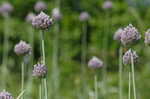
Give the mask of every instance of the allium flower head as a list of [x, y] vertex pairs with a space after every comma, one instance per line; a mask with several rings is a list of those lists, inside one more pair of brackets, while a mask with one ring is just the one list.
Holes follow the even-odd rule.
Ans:
[[35, 16], [35, 14], [30, 12], [26, 17], [26, 21], [30, 23], [32, 23], [32, 21]]
[[13, 10], [14, 8], [13, 7], [10, 3], [6, 2], [5, 2], [1, 5], [0, 9], [0, 13], [5, 16], [9, 15]]
[[104, 8], [102, 9], [110, 9], [114, 6], [113, 5], [112, 1], [107, 0], [107, 1], [104, 2], [102, 7]]
[[88, 21], [90, 17], [90, 15], [86, 12], [82, 12], [79, 17], [80, 21]]
[[44, 30], [49, 28], [52, 23], [53, 20], [46, 14], [43, 12], [41, 12], [41, 13], [33, 18], [32, 23], [33, 27], [35, 27], [35, 28]]
[[40, 12], [45, 10], [46, 8], [47, 10], [47, 6], [46, 3], [42, 1], [38, 1], [35, 5], [34, 8], [36, 12]]
[[124, 45], [129, 45], [137, 41], [141, 38], [141, 36], [137, 29], [135, 27], [134, 28], [132, 24], [129, 24], [128, 26], [124, 28], [122, 33], [121, 34], [121, 43]]
[[14, 99], [12, 95], [8, 92], [3, 91], [1, 92], [0, 93], [0, 99]]
[[93, 58], [92, 56], [92, 60], [91, 58], [88, 63], [88, 67], [93, 68], [99, 68], [103, 66], [103, 64], [102, 60], [101, 60], [94, 56]]
[[123, 31], [122, 27], [121, 29], [120, 27], [115, 33], [113, 39], [114, 37], [114, 40], [120, 41], [121, 39], [121, 34]]
[[54, 8], [52, 11], [52, 17], [56, 20], [60, 20], [62, 17], [62, 15], [59, 9], [60, 8]]
[[34, 64], [33, 75], [33, 76], [41, 78], [45, 77], [47, 73], [47, 67], [43, 64], [39, 63], [35, 65]]
[[145, 34], [145, 41], [144, 41], [146, 45], [150, 45], [150, 30], [149, 28]]
[[131, 64], [131, 57], [133, 57], [133, 60], [135, 64], [137, 62], [139, 57], [138, 56], [135, 51], [132, 51], [131, 49], [127, 51], [123, 56], [123, 63], [126, 64]]
[[17, 55], [21, 55], [30, 54], [31, 52], [31, 46], [24, 41], [20, 41], [19, 43], [15, 45], [14, 50], [14, 51]]

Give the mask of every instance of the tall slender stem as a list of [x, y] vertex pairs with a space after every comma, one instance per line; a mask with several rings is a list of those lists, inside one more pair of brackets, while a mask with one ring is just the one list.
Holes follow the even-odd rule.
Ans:
[[53, 46], [53, 50], [52, 65], [52, 78], [53, 84], [52, 82], [53, 86], [53, 98], [58, 98], [59, 96], [58, 92], [59, 94], [59, 92], [58, 88], [59, 90], [59, 74], [60, 76], [59, 72], [60, 74], [59, 67], [59, 62], [58, 64], [59, 60], [58, 58], [59, 48], [59, 23], [56, 23], [55, 28], [54, 35]]
[[134, 99], [136, 99], [136, 91], [135, 80], [134, 69], [134, 65], [133, 54], [131, 54], [131, 65], [132, 75], [132, 79], [133, 87]]
[[47, 79], [46, 78], [42, 79], [45, 81], [43, 81], [44, 83], [45, 95], [45, 99], [48, 99], [48, 94], [47, 90], [48, 92], [47, 87]]
[[119, 52], [119, 99], [122, 99], [122, 85], [123, 87], [122, 82], [122, 68], [123, 70], [122, 61], [122, 47], [120, 47]]
[[7, 66], [8, 54], [8, 41], [9, 37], [8, 32], [9, 34], [9, 28], [10, 28], [8, 23], [10, 23], [9, 16], [5, 16], [4, 19], [4, 38], [3, 47], [4, 45], [3, 50], [2, 63], [2, 77], [3, 81], [2, 79], [2, 85], [4, 88], [5, 89], [6, 82], [5, 78], [6, 80], [6, 76], [8, 72], [7, 70]]
[[81, 40], [82, 38], [81, 45], [81, 66], [82, 78], [80, 78], [84, 80], [82, 80], [83, 82], [82, 81], [83, 86], [82, 84], [83, 88], [83, 97], [84, 99], [87, 95], [87, 87], [85, 75], [85, 66], [86, 62], [87, 48], [87, 23], [85, 21], [85, 24], [84, 22], [82, 27], [83, 31], [82, 29], [83, 33]]
[[84, 67], [86, 63], [86, 59], [87, 49], [87, 25], [88, 24], [84, 23], [82, 29], [83, 27], [83, 34], [81, 44], [81, 60], [82, 68], [82, 72], [84, 72], [85, 68]]
[[[21, 92], [25, 91], [24, 90], [24, 62], [23, 60], [21, 67]], [[24, 99], [24, 95], [20, 98], [23, 99]]]
[[40, 79], [39, 88], [39, 99], [42, 99], [42, 79]]
[[[41, 47], [42, 51], [42, 60], [44, 61], [42, 61], [44, 65], [45, 63], [45, 52], [44, 39], [44, 33], [45, 32], [41, 31], [41, 45], [42, 49]], [[48, 96], [47, 91], [47, 85], [48, 84], [44, 83], [44, 90], [45, 95], [45, 99], [48, 99], [48, 97], [47, 94]], [[46, 81], [43, 79], [47, 79], [45, 78], [42, 79], [43, 81], [44, 82]]]
[[98, 87], [97, 80], [97, 76], [96, 73], [94, 78], [95, 84], [94, 88], [95, 86], [95, 99], [98, 99]]
[[42, 58], [43, 62], [42, 60], [43, 64], [45, 64], [45, 51], [44, 38], [44, 33], [45, 32], [41, 31], [41, 44], [42, 54]]
[[128, 90], [128, 99], [131, 99], [131, 73], [129, 68], [129, 82], [128, 87], [129, 85]]

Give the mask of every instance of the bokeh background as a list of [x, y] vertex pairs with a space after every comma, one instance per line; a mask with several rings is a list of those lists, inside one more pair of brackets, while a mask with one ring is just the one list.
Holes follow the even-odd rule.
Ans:
[[[113, 40], [113, 36], [117, 29], [121, 27], [124, 27], [131, 23], [139, 30], [142, 35], [142, 38], [139, 43], [132, 48], [136, 50], [139, 56], [139, 63], [135, 65], [135, 72], [136, 79], [137, 95], [138, 99], [148, 99], [150, 90], [150, 83], [149, 85], [150, 77], [150, 50], [149, 46], [145, 46], [144, 41], [144, 34], [149, 27], [150, 29], [150, 0], [111, 0], [113, 5], [111, 9], [103, 9], [103, 3], [107, 0], [60, 0], [60, 9], [63, 16], [59, 22], [55, 22], [48, 31], [45, 32], [45, 38], [46, 63], [48, 67], [48, 87], [49, 99], [92, 99], [93, 94], [94, 90], [94, 74], [97, 73], [98, 77], [99, 99], [118, 99], [118, 80], [119, 82], [118, 73], [118, 62], [119, 58], [118, 56], [120, 44], [116, 41]], [[39, 31], [33, 28], [31, 24], [26, 22], [25, 18], [29, 12], [33, 12], [37, 14], [34, 10], [34, 6], [37, 0], [6, 0], [13, 5], [14, 9], [9, 18], [9, 20], [5, 20], [4, 16], [0, 16], [0, 71], [0, 90], [3, 90], [4, 86], [3, 86], [2, 82], [5, 82], [5, 89], [12, 93], [16, 97], [20, 93], [21, 83], [20, 84], [21, 76], [21, 64], [22, 58], [18, 56], [14, 53], [14, 45], [21, 40], [27, 41], [29, 43], [33, 41], [33, 57], [28, 58], [26, 66], [26, 72], [25, 76], [26, 88], [25, 96], [29, 98], [25, 99], [37, 99], [38, 95], [38, 79], [32, 77], [32, 73], [33, 65], [37, 63], [40, 60], [41, 56], [40, 52]], [[87, 64], [82, 65], [81, 57], [83, 52], [82, 47], [82, 40], [85, 23], [87, 26], [87, 48], [83, 50], [86, 54], [86, 64], [92, 56], [96, 56], [103, 60], [105, 65], [107, 68], [107, 74], [105, 78], [103, 77], [103, 71], [101, 68], [97, 70], [92, 70], [88, 68]], [[128, 67], [124, 66], [123, 71], [124, 71], [123, 80], [123, 97], [127, 99], [128, 89], [128, 75], [127, 68]], [[52, 9], [58, 7], [57, 0], [42, 0], [47, 3], [48, 9], [44, 11], [44, 12], [51, 16]], [[89, 12], [90, 18], [87, 23], [81, 22], [79, 18], [80, 13], [84, 11]], [[55, 46], [58, 46], [58, 61], [57, 68], [53, 68]], [[8, 59], [6, 63], [6, 69], [2, 69], [4, 50], [8, 51]], [[8, 45], [7, 49], [4, 49], [4, 35], [7, 31], [8, 38]], [[58, 45], [55, 41], [56, 36], [57, 35], [58, 39]], [[3, 0], [0, 0], [0, 4], [7, 1]], [[7, 77], [2, 77], [3, 73], [5, 73]], [[103, 81], [105, 79], [105, 88]], [[124, 48], [124, 52], [128, 49]], [[58, 33], [55, 35], [55, 32], [59, 32]]]

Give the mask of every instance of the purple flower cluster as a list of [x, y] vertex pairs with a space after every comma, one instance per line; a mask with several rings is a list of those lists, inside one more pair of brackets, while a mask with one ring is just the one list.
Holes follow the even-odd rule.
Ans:
[[112, 1], [111, 1], [108, 0], [104, 2], [102, 8], [105, 9], [110, 9], [114, 6], [113, 5]]
[[121, 43], [124, 45], [128, 45], [133, 43], [137, 41], [141, 38], [141, 36], [137, 29], [135, 27], [134, 28], [132, 24], [129, 24], [128, 26], [124, 28], [121, 34]]
[[35, 65], [34, 64], [33, 75], [33, 76], [41, 78], [45, 77], [47, 73], [47, 67], [43, 64], [39, 63]]
[[103, 67], [103, 63], [102, 60], [98, 59], [97, 57], [93, 56], [92, 59], [90, 59], [88, 63], [88, 67], [96, 69], [94, 68], [98, 68]]
[[88, 21], [90, 17], [89, 13], [87, 12], [82, 12], [79, 17], [80, 21]]
[[31, 12], [26, 16], [26, 22], [31, 23], [32, 23], [32, 21], [35, 16], [35, 14]]
[[122, 27], [121, 29], [120, 27], [115, 33], [113, 39], [114, 37], [114, 40], [120, 41], [121, 39], [121, 34], [123, 31]]
[[52, 19], [46, 14], [43, 12], [41, 12], [41, 13], [33, 18], [32, 23], [33, 27], [35, 27], [35, 28], [44, 30], [49, 28], [52, 23]]
[[145, 34], [145, 41], [144, 41], [146, 45], [150, 45], [150, 29], [148, 29]]
[[0, 7], [0, 14], [4, 15], [2, 16], [7, 16], [12, 12], [14, 8], [13, 7], [10, 3], [6, 2], [4, 2]]
[[125, 46], [132, 44], [139, 40], [140, 40], [141, 36], [137, 29], [135, 27], [134, 28], [132, 24], [129, 24], [128, 26], [123, 29], [118, 29], [116, 33], [115, 31], [114, 38], [114, 39], [119, 41]]
[[1, 92], [0, 93], [0, 99], [14, 99], [12, 95], [8, 92], [3, 91]]
[[59, 9], [60, 8], [54, 8], [52, 11], [52, 17], [56, 20], [60, 20], [62, 17], [62, 15]]
[[40, 12], [45, 10], [46, 8], [47, 10], [47, 6], [46, 3], [42, 1], [38, 1], [35, 5], [34, 8], [36, 12]]
[[23, 55], [32, 53], [31, 52], [31, 46], [24, 41], [21, 40], [18, 44], [16, 44], [14, 48], [14, 52], [18, 55]]
[[137, 62], [139, 57], [138, 56], [134, 50], [133, 52], [130, 48], [123, 56], [123, 63], [126, 64], [131, 64], [131, 60], [133, 56], [133, 60], [135, 64]]

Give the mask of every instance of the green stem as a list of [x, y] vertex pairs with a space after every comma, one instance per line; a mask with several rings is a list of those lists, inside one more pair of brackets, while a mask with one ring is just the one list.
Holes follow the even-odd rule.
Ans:
[[[24, 90], [24, 62], [23, 60], [21, 67], [21, 92], [25, 91]], [[21, 99], [24, 99], [24, 95], [23, 95]]]
[[59, 24], [57, 23], [56, 22], [54, 34], [53, 47], [53, 55], [52, 60], [53, 58], [52, 63], [52, 67], [53, 65], [52, 70], [52, 78], [53, 84], [52, 82], [53, 86], [54, 89], [53, 90], [53, 98], [58, 98], [59, 96], [58, 92], [59, 94], [59, 89], [58, 91], [59, 87], [59, 72], [60, 74], [58, 63], [58, 58], [59, 44]]
[[132, 75], [132, 79], [133, 87], [134, 99], [136, 99], [136, 91], [135, 80], [134, 69], [134, 65], [133, 54], [131, 54], [131, 65]]
[[45, 64], [45, 51], [44, 38], [44, 33], [45, 32], [41, 31], [41, 42], [42, 54], [42, 58], [43, 62], [42, 60], [43, 64]]
[[42, 80], [40, 78], [39, 89], [39, 99], [42, 99]]
[[128, 99], [131, 99], [131, 73], [129, 68], [129, 83], [128, 87], [129, 85], [128, 90]]
[[6, 84], [6, 78], [8, 71], [7, 72], [7, 67], [8, 53], [8, 44], [9, 34], [8, 36], [9, 30], [9, 23], [8, 25], [9, 21], [10, 21], [8, 16], [5, 16], [4, 21], [4, 40], [3, 47], [4, 45], [3, 50], [2, 63], [2, 80], [3, 78], [2, 82], [3, 80], [2, 84], [5, 90]]
[[47, 79], [45, 77], [43, 80], [44, 84], [45, 94], [45, 99], [48, 99], [48, 93], [47, 90], [48, 92], [47, 85]]
[[97, 81], [97, 77], [96, 73], [94, 78], [95, 84], [95, 99], [98, 99], [98, 86]]
[[[43, 61], [42, 61], [44, 65], [45, 63], [45, 52], [44, 39], [44, 33], [45, 32], [41, 31], [41, 45], [42, 49], [41, 47], [42, 51], [42, 57]], [[44, 87], [45, 99], [49, 99], [48, 98], [47, 94], [48, 96], [47, 91], [47, 86], [46, 81], [45, 80], [42, 82], [45, 82], [44, 85]], [[46, 79], [47, 78], [43, 78], [45, 79]]]
[[84, 69], [86, 63], [86, 59], [87, 49], [87, 24], [85, 22], [83, 25], [83, 35], [81, 43], [82, 43], [81, 48], [81, 52], [82, 50], [81, 55], [81, 61], [82, 67], [82, 71], [83, 73], [85, 71], [85, 67]]
[[122, 85], [123, 87], [122, 82], [122, 68], [123, 70], [122, 61], [122, 47], [120, 47], [119, 52], [119, 99], [122, 99], [122, 92], [123, 94], [122, 89]]
[[82, 78], [81, 77], [82, 81], [83, 86], [82, 84], [83, 88], [83, 98], [87, 98], [87, 89], [86, 78], [85, 73], [86, 75], [85, 71], [86, 72], [85, 66], [86, 62], [87, 50], [87, 23], [83, 23], [82, 30], [83, 32], [81, 44], [81, 68]]

